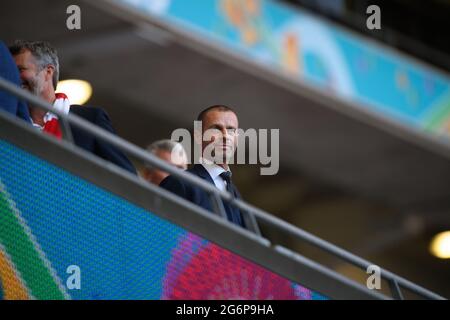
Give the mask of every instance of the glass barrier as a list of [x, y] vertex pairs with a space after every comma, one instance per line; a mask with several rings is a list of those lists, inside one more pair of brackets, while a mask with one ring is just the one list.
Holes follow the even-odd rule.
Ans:
[[295, 283], [219, 246], [113, 194], [11, 144], [0, 139], [0, 297], [4, 299], [259, 299], [328, 299], [324, 295]]

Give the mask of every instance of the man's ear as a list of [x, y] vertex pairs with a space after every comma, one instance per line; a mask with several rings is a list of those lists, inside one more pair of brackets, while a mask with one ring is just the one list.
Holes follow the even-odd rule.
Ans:
[[47, 65], [45, 69], [45, 78], [47, 81], [51, 81], [53, 84], [53, 76], [55, 71], [55, 67], [52, 65]]

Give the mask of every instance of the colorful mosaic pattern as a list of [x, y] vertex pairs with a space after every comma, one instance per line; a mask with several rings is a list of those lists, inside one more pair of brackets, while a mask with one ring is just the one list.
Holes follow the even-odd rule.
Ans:
[[[218, 246], [188, 232], [180, 241], [178, 246], [173, 250], [172, 259], [168, 266], [164, 281], [165, 285], [163, 292], [162, 299], [188, 299], [211, 300], [221, 300], [225, 299], [242, 300], [248, 299], [253, 300], [298, 300], [325, 299], [325, 297], [285, 279]], [[192, 279], [202, 279], [198, 281]]]
[[[0, 298], [5, 299], [327, 299], [320, 294], [284, 278], [217, 245], [160, 218], [153, 214], [66, 172], [2, 140], [0, 144]], [[80, 289], [69, 286], [71, 276], [69, 266], [77, 266], [80, 271], [79, 277]]]

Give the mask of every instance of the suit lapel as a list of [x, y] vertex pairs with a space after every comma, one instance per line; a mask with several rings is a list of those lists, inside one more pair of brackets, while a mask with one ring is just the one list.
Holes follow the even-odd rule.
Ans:
[[214, 185], [214, 182], [209, 174], [205, 168], [200, 164], [195, 164], [190, 171], [203, 179]]
[[[239, 209], [231, 205], [226, 201], [222, 201], [225, 209], [227, 213], [229, 220], [239, 225], [244, 226], [244, 224], [241, 218], [241, 214]], [[200, 164], [194, 165], [190, 171], [203, 179], [207, 181], [215, 186], [215, 184], [212, 178], [209, 174], [207, 170]], [[232, 183], [233, 195], [240, 200], [241, 196], [236, 188]]]

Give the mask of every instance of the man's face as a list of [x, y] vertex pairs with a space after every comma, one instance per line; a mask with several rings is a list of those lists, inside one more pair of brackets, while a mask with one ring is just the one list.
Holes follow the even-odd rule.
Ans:
[[38, 96], [42, 96], [44, 89], [46, 81], [46, 68], [41, 68], [39, 67], [35, 58], [29, 50], [25, 50], [13, 57], [19, 70], [21, 80], [23, 88], [34, 94]]
[[[187, 170], [187, 159], [183, 154], [176, 152], [171, 153], [171, 152], [164, 150], [158, 150], [155, 152], [155, 156], [183, 170]], [[144, 173], [144, 178], [148, 181], [157, 185], [158, 185], [170, 174], [166, 172], [155, 168], [150, 170], [147, 169]]]
[[237, 141], [238, 137], [237, 133], [238, 127], [238, 120], [236, 115], [234, 112], [228, 111], [214, 110], [207, 112], [203, 119], [203, 140], [202, 144], [203, 156], [219, 164], [227, 163], [233, 156], [237, 146]]

